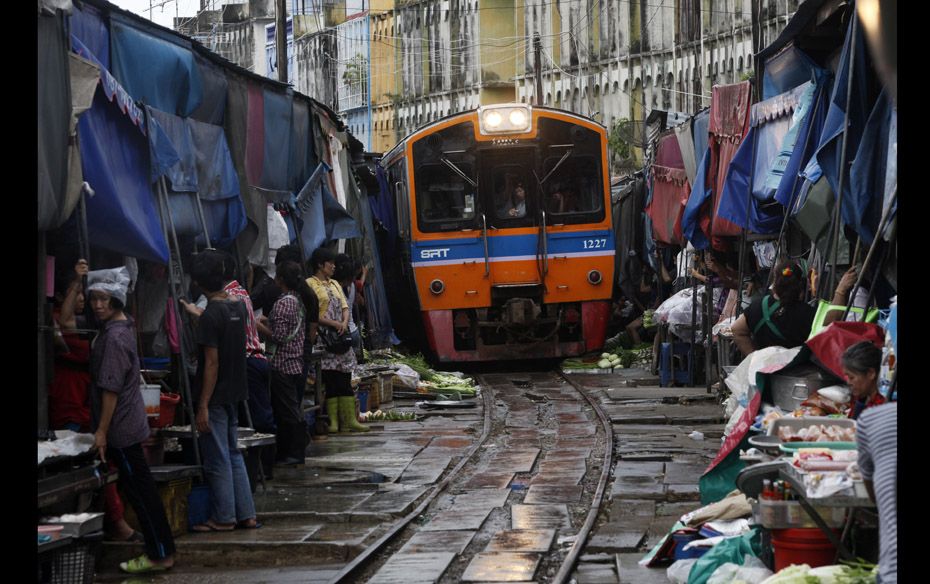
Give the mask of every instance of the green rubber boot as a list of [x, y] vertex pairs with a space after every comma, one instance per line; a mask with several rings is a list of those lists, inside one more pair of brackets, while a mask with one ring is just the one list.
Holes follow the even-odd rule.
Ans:
[[339, 401], [340, 427], [342, 432], [366, 432], [371, 429], [367, 426], [363, 425], [358, 422], [356, 415], [356, 400], [355, 396], [346, 396], [337, 398]]
[[328, 433], [335, 433], [339, 432], [340, 423], [339, 416], [340, 414], [338, 398], [327, 398], [326, 403], [327, 413], [329, 418]]

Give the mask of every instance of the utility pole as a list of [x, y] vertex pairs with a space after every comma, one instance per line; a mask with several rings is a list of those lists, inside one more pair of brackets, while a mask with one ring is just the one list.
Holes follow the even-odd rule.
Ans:
[[542, 98], [542, 84], [541, 49], [541, 41], [539, 33], [535, 32], [533, 41], [534, 47], [534, 65], [535, 73], [536, 91], [535, 104], [540, 105], [543, 103]]
[[288, 83], [287, 58], [286, 11], [286, 0], [276, 0], [276, 24], [275, 28], [276, 34], [276, 59], [278, 71], [278, 81], [284, 83]]

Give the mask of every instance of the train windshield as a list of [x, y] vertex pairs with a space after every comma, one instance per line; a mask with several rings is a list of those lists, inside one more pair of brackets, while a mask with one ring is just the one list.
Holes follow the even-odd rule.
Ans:
[[439, 131], [413, 144], [417, 216], [419, 229], [425, 232], [451, 231], [475, 227], [477, 212], [476, 202], [477, 184], [475, 162], [472, 148], [474, 137], [472, 122], [468, 122]]
[[540, 124], [540, 141], [542, 197], [542, 206], [551, 216], [551, 223], [562, 223], [566, 224], [594, 222], [604, 220], [604, 195], [601, 157], [602, 147], [598, 134], [591, 130], [559, 120], [541, 119]]

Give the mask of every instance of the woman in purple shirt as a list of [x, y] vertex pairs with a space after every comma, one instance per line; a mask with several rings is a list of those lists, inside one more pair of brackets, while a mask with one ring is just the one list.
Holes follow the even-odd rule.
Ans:
[[145, 542], [145, 554], [119, 565], [123, 571], [135, 574], [167, 570], [174, 565], [175, 546], [164, 508], [145, 458], [141, 443], [149, 436], [149, 427], [140, 388], [140, 370], [133, 321], [124, 311], [129, 280], [128, 271], [123, 268], [88, 272], [89, 302], [101, 329], [91, 346], [91, 402], [92, 424], [95, 431], [95, 444], [103, 461], [109, 456], [118, 468], [120, 487], [135, 511]]

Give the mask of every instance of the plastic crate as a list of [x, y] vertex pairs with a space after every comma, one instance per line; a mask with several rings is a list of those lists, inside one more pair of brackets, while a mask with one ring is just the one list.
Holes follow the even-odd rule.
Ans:
[[[818, 527], [797, 501], [782, 501], [760, 500], [754, 509], [754, 515], [756, 522], [769, 529], [810, 528]], [[823, 518], [828, 527], [837, 528], [844, 526], [847, 510], [843, 507], [830, 507], [813, 505], [814, 510]]]
[[56, 553], [51, 563], [50, 577], [47, 581], [51, 584], [90, 584], [94, 582], [96, 565], [100, 552], [102, 534], [98, 537], [92, 536], [87, 538], [83, 538], [73, 545], [62, 549]]
[[[188, 497], [191, 490], [192, 478], [183, 478], [157, 484], [157, 488], [164, 507], [172, 535], [176, 537], [187, 531], [188, 513]], [[131, 505], [125, 505], [125, 521], [136, 530], [140, 530], [139, 522]]]

